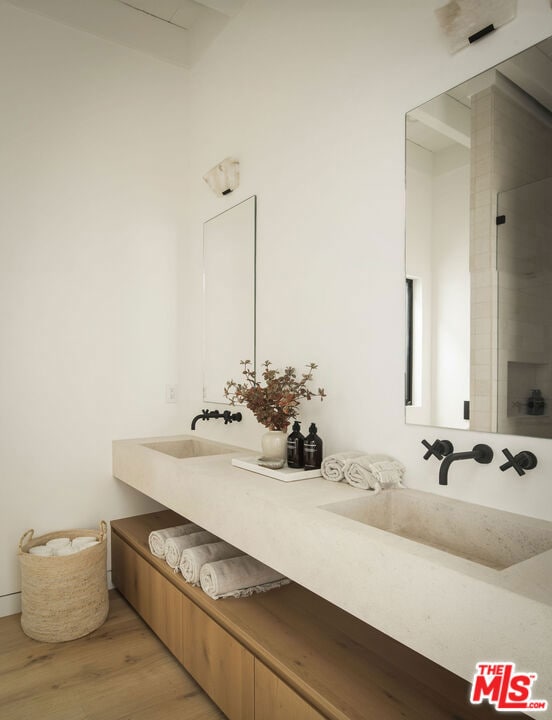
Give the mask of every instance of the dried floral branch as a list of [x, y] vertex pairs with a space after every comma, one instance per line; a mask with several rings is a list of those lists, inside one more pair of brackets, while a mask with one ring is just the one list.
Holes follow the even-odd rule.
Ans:
[[242, 374], [245, 380], [240, 383], [233, 380], [228, 381], [224, 389], [224, 395], [232, 405], [242, 404], [248, 407], [253, 413], [258, 421], [270, 430], [286, 430], [291, 420], [297, 417], [300, 401], [320, 397], [321, 401], [326, 397], [324, 389], [319, 387], [316, 393], [306, 385], [313, 380], [313, 372], [318, 366], [314, 363], [308, 363], [306, 371], [297, 380], [297, 370], [289, 365], [284, 371], [272, 369], [270, 361], [265, 361], [263, 365], [262, 378], [264, 385], [257, 381], [257, 377], [250, 360], [245, 360], [240, 363], [243, 367]]

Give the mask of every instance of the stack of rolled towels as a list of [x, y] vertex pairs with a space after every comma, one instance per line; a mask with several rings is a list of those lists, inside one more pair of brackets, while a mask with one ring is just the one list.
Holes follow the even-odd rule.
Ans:
[[180, 572], [185, 580], [191, 584], [202, 588], [205, 593], [214, 599], [247, 597], [255, 593], [264, 592], [289, 583], [289, 579], [209, 532], [191, 522], [178, 526], [152, 531], [149, 536], [149, 547], [152, 554], [159, 558], [163, 558], [175, 572]]
[[361, 452], [351, 451], [330, 455], [323, 459], [321, 468], [322, 476], [327, 479], [336, 482], [344, 481], [356, 488], [377, 492], [394, 487], [404, 487], [403, 482], [405, 467], [397, 460], [386, 454], [366, 454]]
[[79, 536], [72, 540], [67, 537], [54, 538], [48, 541], [43, 545], [38, 545], [30, 548], [29, 553], [34, 555], [47, 557], [72, 555], [85, 549], [99, 544], [99, 541], [93, 536]]

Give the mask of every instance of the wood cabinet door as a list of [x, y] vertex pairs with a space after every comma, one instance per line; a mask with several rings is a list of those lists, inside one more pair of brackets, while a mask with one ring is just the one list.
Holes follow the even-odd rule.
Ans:
[[182, 629], [182, 650], [181, 661], [188, 671], [230, 720], [254, 720], [254, 656], [189, 599], [183, 596]]
[[255, 720], [325, 720], [324, 716], [315, 709], [286, 684], [281, 680], [259, 660], [255, 660]]
[[254, 660], [253, 655], [118, 536], [112, 533], [112, 578], [114, 584], [128, 601], [230, 720], [254, 720]]
[[125, 542], [117, 534], [112, 533], [111, 540], [112, 568], [112, 582], [125, 598], [144, 619], [144, 613], [148, 603], [150, 574], [148, 564]]
[[180, 658], [182, 647], [182, 593], [117, 535], [112, 534], [112, 581], [121, 593], [175, 656]]

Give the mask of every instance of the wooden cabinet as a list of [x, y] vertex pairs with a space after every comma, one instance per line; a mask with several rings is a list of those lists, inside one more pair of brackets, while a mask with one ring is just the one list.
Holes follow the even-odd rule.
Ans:
[[254, 716], [254, 656], [190, 600], [183, 598], [182, 627], [183, 646], [180, 658], [187, 670], [228, 717], [238, 720], [248, 720]]
[[[184, 519], [169, 510], [112, 522], [112, 578], [117, 588], [230, 720], [423, 720], [491, 719], [497, 716], [491, 706], [470, 706], [468, 683], [415, 652], [294, 583], [275, 591], [246, 598], [214, 601], [198, 588], [190, 586], [163, 561], [153, 556], [147, 547], [150, 530], [181, 524]], [[526, 717], [514, 712], [508, 720]]]
[[221, 627], [121, 538], [113, 532], [112, 537], [112, 575], [114, 584], [145, 621], [230, 720], [251, 720], [254, 715], [254, 656]]
[[303, 699], [274, 673], [266, 667], [263, 663], [256, 659], [255, 664], [255, 717], [260, 720], [324, 720], [324, 716], [322, 715]]
[[169, 582], [133, 549], [116, 534], [112, 534], [112, 578], [115, 586], [176, 657], [181, 660], [182, 652], [182, 637], [183, 597], [181, 592]]

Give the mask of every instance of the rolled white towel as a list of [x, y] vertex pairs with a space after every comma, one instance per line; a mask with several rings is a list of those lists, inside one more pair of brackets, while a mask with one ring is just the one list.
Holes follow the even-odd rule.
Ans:
[[164, 558], [166, 553], [165, 542], [172, 537], [180, 536], [202, 530], [198, 526], [192, 523], [186, 523], [186, 524], [158, 530], [150, 532], [148, 540], [150, 550], [155, 557]]
[[200, 582], [202, 590], [213, 599], [232, 597], [237, 598], [250, 596], [255, 593], [267, 591], [285, 584], [289, 583], [289, 579], [255, 559], [247, 555], [241, 556], [205, 564], [200, 570]]
[[91, 538], [89, 542], [78, 545], [75, 548], [76, 551], [79, 552], [99, 544], [101, 543], [97, 540]]
[[78, 549], [83, 546], [87, 545], [91, 542], [96, 541], [96, 537], [92, 535], [87, 536], [79, 536], [75, 538], [71, 541], [71, 545], [75, 548]]
[[55, 538], [48, 541], [44, 544], [48, 547], [51, 547], [52, 549], [56, 549], [67, 546], [71, 544], [70, 538], [66, 537], [58, 537], [60, 538]]
[[66, 556], [74, 554], [79, 552], [79, 548], [71, 546], [73, 544], [69, 544], [64, 546], [60, 547], [54, 549], [53, 555], [58, 556]]
[[223, 541], [219, 541], [185, 549], [182, 553], [179, 568], [184, 579], [194, 585], [200, 585], [200, 571], [204, 564], [213, 562], [243, 555], [244, 553], [230, 544]]
[[54, 551], [52, 547], [45, 545], [39, 545], [30, 548], [28, 552], [33, 555], [40, 556], [45, 556], [49, 557], [54, 555]]
[[352, 486], [359, 489], [374, 490], [377, 492], [381, 489], [381, 482], [374, 472], [374, 470], [382, 472], [377, 468], [377, 463], [388, 462], [397, 462], [391, 456], [383, 454], [367, 454], [346, 461], [344, 471], [346, 481]]
[[322, 476], [326, 479], [336, 482], [341, 482], [344, 478], [344, 468], [347, 460], [362, 456], [363, 452], [351, 451], [346, 452], [336, 453], [323, 458], [321, 469]]
[[166, 541], [166, 551], [165, 560], [172, 569], [178, 572], [181, 559], [182, 552], [186, 549], [200, 545], [216, 542], [220, 539], [208, 531], [200, 530], [200, 531], [182, 536], [171, 538]]
[[387, 489], [394, 487], [404, 487], [402, 481], [405, 471], [405, 467], [399, 461], [394, 460], [390, 461], [383, 461], [375, 462], [370, 464], [370, 469], [376, 481], [376, 490]]

